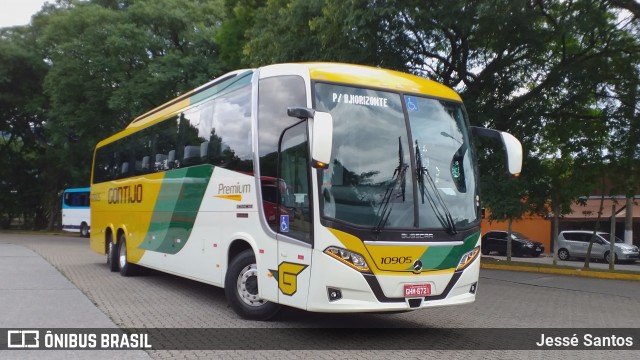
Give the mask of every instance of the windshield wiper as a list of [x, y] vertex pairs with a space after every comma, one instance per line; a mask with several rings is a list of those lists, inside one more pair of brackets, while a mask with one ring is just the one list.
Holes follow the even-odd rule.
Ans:
[[404, 154], [402, 144], [401, 137], [398, 137], [398, 156], [399, 162], [397, 167], [396, 167], [392, 176], [391, 182], [387, 188], [377, 212], [376, 216], [380, 219], [373, 230], [379, 233], [385, 225], [392, 210], [393, 206], [391, 200], [399, 184], [401, 189], [401, 195], [396, 195], [396, 199], [401, 196], [403, 202], [405, 201], [406, 185], [406, 173], [409, 165], [404, 160]]
[[418, 139], [415, 143], [416, 171], [417, 179], [421, 196], [422, 203], [425, 204], [425, 196], [431, 206], [438, 220], [445, 229], [451, 234], [456, 234], [457, 232], [452, 216], [440, 194], [434, 181], [427, 168], [423, 166], [420, 149], [419, 150]]

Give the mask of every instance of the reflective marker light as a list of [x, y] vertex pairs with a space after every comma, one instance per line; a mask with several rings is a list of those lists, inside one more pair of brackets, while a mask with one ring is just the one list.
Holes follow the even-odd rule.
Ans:
[[313, 160], [312, 165], [314, 168], [327, 169], [328, 169], [329, 165], [330, 164], [325, 163], [315, 160]]
[[332, 246], [324, 250], [324, 253], [345, 264], [361, 272], [370, 273], [370, 270], [363, 256], [357, 253], [344, 249]]
[[460, 261], [456, 269], [456, 271], [462, 270], [469, 266], [478, 256], [480, 252], [480, 246], [476, 247], [472, 250], [466, 253], [462, 256]]

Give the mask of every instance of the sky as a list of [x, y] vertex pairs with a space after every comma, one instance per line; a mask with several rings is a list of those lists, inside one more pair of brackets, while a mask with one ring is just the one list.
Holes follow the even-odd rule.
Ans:
[[0, 0], [0, 28], [28, 24], [31, 20], [31, 16], [40, 10], [42, 6], [47, 0]]

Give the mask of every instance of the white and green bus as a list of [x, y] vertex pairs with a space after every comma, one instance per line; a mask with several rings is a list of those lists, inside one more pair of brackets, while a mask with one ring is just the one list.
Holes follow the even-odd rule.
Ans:
[[394, 312], [474, 302], [478, 285], [481, 214], [473, 134], [494, 136], [504, 142], [510, 172], [519, 173], [522, 155], [520, 142], [507, 133], [470, 127], [460, 96], [448, 87], [416, 76], [372, 67], [331, 63], [276, 64], [231, 72], [136, 118], [124, 130], [98, 143], [95, 150], [91, 187], [92, 249], [106, 255], [110, 269], [131, 276], [140, 265], [224, 288], [229, 303], [240, 316], [251, 319], [269, 319], [284, 305], [316, 312]]

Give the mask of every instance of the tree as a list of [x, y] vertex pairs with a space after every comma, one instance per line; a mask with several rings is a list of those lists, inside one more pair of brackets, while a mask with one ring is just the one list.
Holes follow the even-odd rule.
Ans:
[[[407, 71], [433, 79], [457, 89], [465, 101], [472, 123], [511, 132], [523, 142], [526, 152], [525, 164], [531, 160], [539, 164], [550, 164], [548, 158], [566, 157], [560, 167], [577, 165], [584, 168], [567, 169], [572, 179], [589, 164], [588, 160], [602, 159], [603, 143], [613, 127], [602, 107], [603, 86], [612, 80], [612, 72], [601, 70], [610, 68], [613, 62], [629, 63], [634, 53], [637, 60], [638, 38], [627, 25], [618, 22], [618, 7], [634, 9], [630, 2], [597, 0], [555, 1], [424, 1], [329, 0], [313, 2], [321, 11], [300, 12], [298, 19], [291, 16], [302, 7], [297, 0], [270, 1], [262, 10], [251, 33], [255, 35], [244, 51], [258, 64], [273, 61], [325, 60], [353, 62]], [[584, 193], [569, 191], [555, 198], [560, 210]], [[539, 199], [552, 193], [537, 185], [542, 194], [527, 193], [527, 199]], [[587, 188], [591, 188], [595, 179], [581, 177]], [[492, 186], [498, 182], [484, 179], [483, 184]], [[511, 196], [507, 192], [497, 191], [496, 196]], [[292, 35], [307, 39], [303, 44]], [[491, 166], [483, 161], [481, 168], [487, 169]], [[564, 184], [567, 188], [574, 189], [576, 184]], [[492, 191], [483, 186], [483, 195]], [[548, 197], [543, 203], [550, 204], [553, 198]]]
[[[218, 52], [214, 37], [221, 20], [221, 2], [216, 0], [104, 0], [80, 1], [66, 0], [47, 5], [35, 16], [32, 24], [20, 30], [24, 36], [3, 37], [3, 45], [14, 67], [7, 70], [7, 83], [22, 86], [19, 93], [12, 89], [6, 91], [19, 96], [10, 99], [6, 109], [22, 109], [22, 102], [40, 99], [46, 105], [35, 111], [23, 111], [19, 114], [3, 114], [11, 131], [2, 130], [2, 139], [16, 151], [32, 155], [37, 176], [44, 184], [34, 186], [40, 193], [30, 195], [40, 214], [49, 220], [49, 228], [53, 225], [59, 205], [58, 193], [65, 187], [88, 185], [93, 148], [98, 141], [123, 128], [136, 116], [219, 75], [222, 69], [216, 61]], [[34, 171], [27, 167], [15, 173]], [[10, 161], [14, 166], [21, 163], [14, 159]], [[33, 133], [31, 137], [17, 135]]]
[[33, 49], [34, 39], [25, 27], [0, 30], [0, 152], [0, 221], [0, 227], [8, 227], [12, 219], [20, 216], [25, 220], [25, 226], [34, 227], [42, 224], [44, 215], [41, 204], [38, 200], [44, 197], [47, 183], [42, 175], [42, 170], [44, 149], [40, 140], [40, 134], [46, 119], [46, 111], [49, 103], [42, 93], [42, 82], [47, 70], [47, 66]]

